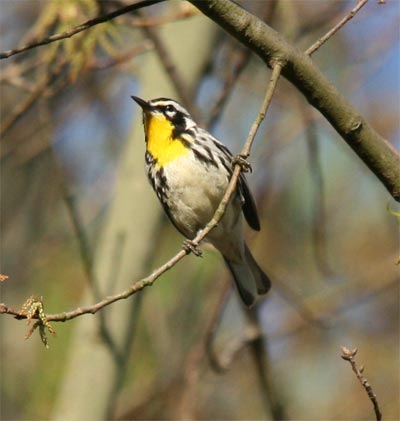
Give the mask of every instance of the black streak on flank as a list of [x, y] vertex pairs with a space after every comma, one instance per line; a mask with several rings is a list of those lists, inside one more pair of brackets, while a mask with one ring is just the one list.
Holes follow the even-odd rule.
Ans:
[[196, 158], [197, 159], [208, 166], [212, 165], [218, 168], [218, 164], [216, 161], [200, 152], [196, 147], [192, 148], [194, 154]]

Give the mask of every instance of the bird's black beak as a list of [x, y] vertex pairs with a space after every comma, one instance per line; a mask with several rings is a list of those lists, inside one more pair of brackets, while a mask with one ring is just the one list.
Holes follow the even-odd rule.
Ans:
[[135, 96], [131, 96], [132, 99], [141, 107], [144, 112], [147, 112], [151, 110], [152, 108], [150, 104], [146, 101], [140, 98]]

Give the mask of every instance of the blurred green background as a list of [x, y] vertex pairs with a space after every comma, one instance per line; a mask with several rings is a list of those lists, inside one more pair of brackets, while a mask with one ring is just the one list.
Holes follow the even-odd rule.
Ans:
[[[95, 316], [87, 315], [65, 323], [53, 323], [58, 337], [50, 337], [50, 350], [46, 350], [36, 332], [25, 342], [26, 324], [3, 314], [1, 320], [1, 420], [78, 419], [272, 419], [278, 405], [287, 418], [307, 420], [374, 420], [372, 405], [348, 364], [340, 358], [340, 347], [358, 348], [357, 361], [376, 393], [385, 420], [399, 420], [399, 290], [398, 286], [399, 222], [386, 208], [399, 209], [386, 190], [329, 125], [287, 81], [281, 80], [249, 160], [254, 168], [248, 179], [258, 203], [262, 227], [261, 233], [248, 232], [248, 241], [257, 259], [273, 281], [273, 289], [257, 309], [263, 340], [263, 374], [252, 351], [252, 342], [232, 356], [231, 351], [251, 330], [249, 320], [234, 293], [226, 294], [231, 280], [220, 256], [206, 245], [203, 259], [188, 256], [149, 287], [125, 301], [114, 303]], [[31, 294], [43, 297], [46, 313], [61, 313], [123, 290], [164, 263], [179, 250], [183, 239], [166, 220], [144, 174], [144, 141], [138, 107], [129, 99], [132, 94], [148, 99], [167, 96], [182, 100], [211, 131], [235, 153], [239, 152], [261, 103], [270, 74], [265, 65], [185, 2], [169, 2], [118, 18], [70, 38], [1, 61], [1, 272], [10, 278], [0, 285], [2, 302], [17, 310]], [[381, 135], [398, 148], [400, 107], [399, 2], [370, 2], [312, 57], [318, 66]], [[1, 52], [68, 29], [100, 13], [107, 13], [130, 2], [83, 0], [53, 1], [1, 1]], [[304, 51], [355, 6], [352, 1], [242, 1], [243, 5]], [[232, 358], [223, 374], [212, 368], [207, 340], [219, 359]], [[85, 265], [82, 250], [90, 256]]]

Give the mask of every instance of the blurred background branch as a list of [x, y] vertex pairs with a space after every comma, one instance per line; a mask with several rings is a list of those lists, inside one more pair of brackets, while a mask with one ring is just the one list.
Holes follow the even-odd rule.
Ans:
[[166, 0], [143, 0], [130, 5], [126, 6], [104, 15], [102, 15], [96, 18], [90, 19], [70, 30], [57, 34], [52, 35], [41, 40], [32, 42], [27, 45], [0, 53], [0, 59], [5, 59], [17, 54], [45, 45], [68, 38], [87, 30], [94, 26], [111, 20], [121, 15], [135, 11], [141, 8], [146, 7], [165, 1]]

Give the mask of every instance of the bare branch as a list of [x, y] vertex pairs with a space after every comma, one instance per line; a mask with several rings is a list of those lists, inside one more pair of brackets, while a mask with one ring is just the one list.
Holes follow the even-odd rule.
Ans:
[[282, 74], [301, 91], [310, 104], [320, 111], [340, 135], [360, 158], [384, 185], [395, 200], [400, 201], [400, 177], [398, 169], [400, 164], [400, 155], [390, 143], [376, 132], [359, 113], [337, 90], [324, 76], [306, 54], [302, 53], [282, 38], [279, 34], [258, 18], [230, 0], [190, 0], [198, 9], [259, 56], [268, 66], [272, 66], [274, 60], [281, 60], [283, 64]]
[[[84, 314], [94, 314], [103, 308], [117, 301], [127, 298], [148, 286], [152, 285], [158, 277], [168, 270], [190, 253], [190, 249], [184, 248], [163, 265], [154, 271], [151, 275], [136, 282], [132, 286], [120, 293], [113, 295], [107, 297], [93, 305], [78, 308], [68, 312], [46, 315], [46, 321], [53, 321], [64, 322], [80, 316]], [[276, 62], [274, 66], [264, 99], [259, 112], [251, 128], [241, 153], [240, 157], [248, 157], [256, 134], [259, 127], [264, 118], [271, 101], [281, 72], [282, 66], [280, 62]], [[232, 177], [222, 200], [210, 222], [202, 229], [190, 243], [196, 248], [200, 243], [219, 222], [223, 216], [232, 195], [236, 191], [236, 186], [242, 167], [238, 162], [234, 168]], [[13, 315], [18, 319], [26, 319], [27, 315], [23, 312], [9, 308], [4, 303], [0, 303], [0, 313]]]
[[367, 0], [359, 0], [356, 6], [342, 19], [329, 31], [322, 37], [319, 39], [305, 51], [305, 55], [306, 54], [310, 56], [318, 49], [327, 41], [342, 27], [350, 20], [354, 17], [357, 12], [369, 1]]
[[357, 353], [357, 347], [350, 351], [347, 347], [342, 347], [342, 353], [341, 357], [350, 363], [353, 371], [356, 375], [357, 378], [367, 393], [369, 398], [373, 404], [376, 420], [379, 421], [382, 419], [382, 414], [380, 410], [377, 398], [371, 386], [368, 381], [363, 375], [364, 367], [362, 366], [358, 368], [354, 359], [354, 358]]
[[278, 60], [271, 64], [273, 70], [270, 79], [268, 87], [260, 110], [250, 130], [248, 137], [242, 150], [240, 155], [246, 158], [249, 156], [252, 145], [256, 134], [260, 125], [265, 117], [267, 112], [277, 85], [283, 66], [282, 61]]
[[[117, 301], [127, 298], [148, 286], [152, 285], [157, 278], [172, 267], [184, 257], [188, 253], [184, 250], [182, 250], [178, 253], [167, 262], [147, 277], [140, 280], [124, 291], [114, 295], [108, 296], [102, 300], [93, 305], [81, 307], [71, 311], [55, 314], [46, 314], [47, 321], [64, 322], [70, 320], [85, 314], [94, 314], [103, 308]], [[2, 303], [0, 306], [0, 313], [9, 314], [13, 315], [18, 319], [27, 319], [26, 313], [11, 309]]]
[[22, 47], [6, 51], [0, 54], [0, 59], [4, 59], [37, 47], [49, 44], [53, 42], [68, 38], [99, 24], [109, 21], [121, 15], [138, 10], [138, 9], [166, 1], [164, 0], [142, 0], [130, 5], [123, 7], [112, 12], [86, 21], [72, 29], [61, 33], [52, 35], [39, 41], [36, 41]]

